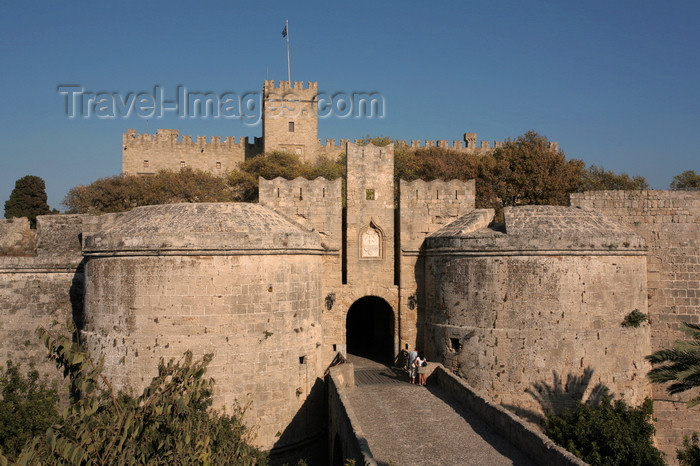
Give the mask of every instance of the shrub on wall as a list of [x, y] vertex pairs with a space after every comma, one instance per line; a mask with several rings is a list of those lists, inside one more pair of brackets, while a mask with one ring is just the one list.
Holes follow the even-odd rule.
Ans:
[[[212, 356], [208, 355], [196, 362], [189, 351], [180, 361], [160, 362], [158, 374], [139, 397], [112, 390], [110, 382], [102, 373], [102, 361], [95, 361], [77, 344], [66, 337], [56, 336], [41, 328], [38, 333], [49, 350], [51, 359], [71, 377], [73, 392], [72, 400], [62, 417], [24, 447], [17, 459], [16, 464], [153, 464], [239, 464], [244, 465], [267, 464], [266, 454], [249, 445], [253, 434], [241, 423], [242, 409], [236, 409], [231, 415], [210, 410], [214, 380], [203, 378]], [[6, 464], [8, 459], [0, 454], [0, 464]], [[19, 423], [22, 419], [13, 419], [11, 423]]]
[[649, 398], [639, 407], [630, 407], [622, 400], [613, 400], [607, 395], [598, 406], [591, 407], [579, 402], [574, 410], [565, 410], [562, 415], [547, 415], [545, 433], [555, 442], [591, 465], [663, 465], [662, 453], [653, 445], [652, 438], [654, 430], [652, 423], [652, 402]]
[[8, 361], [6, 369], [0, 368], [0, 451], [12, 459], [16, 458], [24, 445], [36, 435], [44, 432], [59, 419], [57, 405], [58, 395], [56, 385], [49, 384], [46, 378], [41, 378], [36, 370], [31, 370], [25, 375], [20, 374], [20, 366]]

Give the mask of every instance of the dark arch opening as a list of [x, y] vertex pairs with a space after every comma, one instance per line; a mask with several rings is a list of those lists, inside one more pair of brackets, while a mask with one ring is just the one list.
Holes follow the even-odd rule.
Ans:
[[391, 306], [381, 298], [373, 296], [367, 296], [356, 301], [349, 309], [346, 321], [346, 340], [348, 353], [370, 359], [388, 365], [393, 364], [394, 350], [394, 315]]

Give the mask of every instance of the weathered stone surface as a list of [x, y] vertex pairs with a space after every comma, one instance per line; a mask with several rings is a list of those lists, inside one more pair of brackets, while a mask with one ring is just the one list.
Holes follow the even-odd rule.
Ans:
[[559, 206], [523, 206], [504, 208], [505, 224], [475, 229], [476, 224], [483, 225], [490, 214], [485, 210], [476, 211], [452, 223], [426, 239], [426, 247], [432, 250], [443, 249], [457, 251], [482, 251], [491, 250], [504, 252], [511, 251], [618, 251], [622, 253], [642, 254], [646, 251], [645, 240], [633, 231], [610, 221], [598, 213], [575, 208]]
[[[651, 351], [671, 347], [674, 341], [687, 337], [679, 330], [681, 322], [700, 323], [700, 191], [675, 191], [647, 190], [641, 191], [606, 191], [588, 192], [571, 195], [571, 204], [586, 210], [600, 213], [613, 222], [630, 228], [645, 239], [649, 248], [647, 265], [648, 311], [651, 321]], [[685, 402], [693, 393], [669, 395], [664, 386], [653, 385], [654, 415], [656, 421], [656, 442], [669, 459], [675, 457], [675, 449], [681, 445], [683, 436], [696, 431], [700, 417], [696, 409], [687, 409]]]
[[41, 256], [44, 255], [62, 255], [66, 254], [80, 256], [82, 247], [81, 243], [83, 227], [81, 222], [86, 215], [64, 215], [59, 215], [37, 216], [37, 254]]
[[[649, 367], [643, 358], [650, 352], [650, 330], [647, 324], [637, 329], [622, 329], [621, 324], [625, 316], [635, 309], [646, 310], [646, 259], [643, 240], [632, 232], [616, 226], [608, 230], [600, 217], [576, 208], [540, 207], [508, 208], [504, 231], [489, 228], [472, 231], [468, 226], [477, 222], [481, 212], [472, 213], [426, 239], [426, 311], [428, 353], [462, 376], [473, 386], [484, 391], [501, 403], [540, 415], [543, 408], [529, 392], [538, 392], [538, 386], [550, 386], [556, 393], [557, 378], [582, 377], [586, 371], [592, 371], [590, 385], [575, 389], [588, 392], [599, 382], [636, 405], [649, 394], [645, 374]], [[553, 405], [566, 405], [571, 399], [551, 399]], [[619, 247], [608, 247], [613, 239]]]
[[319, 236], [292, 223], [279, 214], [260, 205], [241, 203], [198, 203], [194, 204], [175, 204], [139, 207], [125, 214], [110, 227], [88, 237], [85, 242], [84, 253], [89, 254], [132, 252], [137, 251], [155, 253], [161, 253], [189, 251], [218, 253], [236, 251], [264, 251], [322, 250]]
[[4, 219], [0, 220], [0, 256], [32, 256], [36, 254], [36, 232], [30, 228], [29, 220], [25, 217], [20, 218]]
[[132, 175], [154, 174], [161, 170], [178, 170], [186, 167], [210, 172], [219, 175], [224, 175], [227, 171], [237, 168], [238, 164], [246, 159], [263, 152], [262, 142], [260, 138], [256, 138], [250, 144], [247, 137], [236, 138], [227, 136], [223, 141], [218, 137], [212, 137], [208, 142], [206, 137], [197, 136], [193, 142], [192, 136], [180, 135], [178, 130], [170, 129], [158, 129], [156, 134], [137, 134], [135, 129], [129, 129], [122, 137], [122, 174]]

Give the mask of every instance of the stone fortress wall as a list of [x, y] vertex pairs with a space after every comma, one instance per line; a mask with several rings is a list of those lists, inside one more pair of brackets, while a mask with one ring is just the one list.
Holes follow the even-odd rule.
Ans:
[[[402, 182], [394, 199], [393, 156], [396, 147], [359, 146], [346, 141], [319, 143], [312, 122], [299, 118], [290, 139], [290, 121], [269, 122], [256, 142], [182, 137], [175, 130], [159, 130], [156, 135], [137, 135], [132, 129], [124, 135], [123, 173], [147, 173], [147, 169], [194, 167], [218, 174], [284, 140], [302, 149], [302, 157], [347, 153], [348, 182], [323, 180], [260, 180], [260, 205], [249, 212], [235, 206], [153, 206], [119, 214], [39, 217], [36, 234], [22, 220], [0, 221], [0, 356], [26, 363], [37, 361], [43, 372], [55, 373], [33, 335], [36, 326], [76, 319], [92, 349], [107, 352], [111, 374], [126, 385], [143, 385], [158, 356], [176, 356], [192, 346], [221, 351], [211, 369], [226, 383], [217, 393], [217, 405], [252, 394], [261, 429], [261, 446], [289, 446], [316, 434], [310, 428], [319, 399], [314, 387], [335, 354], [346, 351], [349, 314], [357, 302], [370, 297], [390, 315], [393, 352], [424, 344], [430, 359], [440, 361], [503, 402], [524, 410], [536, 408], [523, 392], [537, 383], [551, 384], [552, 369], [563, 377], [592, 368], [595, 380], [636, 402], [648, 392], [643, 356], [679, 338], [679, 321], [697, 322], [700, 288], [698, 252], [700, 193], [656, 191], [585, 193], [571, 197], [572, 208], [515, 208], [506, 215], [506, 225], [490, 227], [491, 213], [475, 209], [475, 181]], [[680, 444], [682, 435], [697, 426], [697, 414], [655, 387], [657, 439], [667, 453]], [[427, 141], [424, 145], [478, 153], [493, 150], [488, 142], [477, 148], [476, 133], [466, 133], [465, 144]], [[652, 323], [633, 330], [620, 327], [620, 320], [634, 308], [649, 309]], [[315, 86], [295, 83], [285, 88], [311, 94]], [[239, 359], [255, 371], [237, 373], [230, 365]], [[265, 84], [267, 97], [286, 85]], [[313, 235], [313, 246], [293, 242]], [[308, 116], [315, 104], [304, 99]]]
[[[644, 190], [640, 191], [598, 191], [571, 195], [571, 205], [586, 210], [597, 212], [609, 219], [632, 230], [645, 239], [648, 249], [646, 278], [648, 295], [648, 311], [651, 322], [651, 351], [672, 347], [674, 341], [688, 337], [679, 330], [681, 322], [700, 323], [700, 190], [676, 191]], [[688, 393], [677, 395], [668, 395], [663, 386], [653, 385], [653, 391], [655, 424], [657, 429], [656, 439], [660, 447], [672, 458], [683, 436], [698, 430], [698, 408], [688, 409], [683, 401], [691, 397]]]
[[177, 170], [187, 167], [223, 175], [228, 170], [234, 169], [243, 161], [263, 151], [261, 138], [255, 138], [253, 143], [249, 143], [248, 137], [241, 138], [227, 137], [223, 141], [218, 137], [211, 137], [209, 141], [203, 136], [197, 136], [194, 142], [191, 136], [180, 136], [178, 130], [168, 129], [158, 129], [156, 134], [137, 134], [134, 129], [129, 129], [122, 137], [122, 173], [128, 175], [143, 175], [154, 174], [161, 170]]
[[[246, 137], [227, 137], [222, 141], [220, 137], [212, 137], [209, 141], [202, 135], [193, 140], [192, 136], [180, 135], [177, 129], [159, 129], [156, 134], [139, 134], [132, 128], [122, 135], [122, 173], [131, 175], [142, 174], [154, 174], [160, 170], [175, 170], [186, 167], [223, 175], [229, 170], [235, 169], [240, 163], [259, 154], [279, 150], [298, 154], [303, 161], [313, 161], [320, 157], [334, 159], [345, 152], [349, 139], [326, 139], [323, 144], [318, 137], [318, 82], [295, 82], [266, 80], [263, 86], [262, 113], [262, 138], [255, 137], [252, 142]], [[395, 147], [416, 149], [436, 147], [453, 150], [457, 153], [486, 154], [503, 145], [503, 141], [477, 141], [477, 133], [465, 133], [463, 140], [427, 140], [395, 141]], [[558, 143], [550, 142], [552, 150], [558, 151]]]
[[[296, 149], [291, 146], [279, 145], [272, 147], [264, 146], [264, 138], [255, 137], [251, 144], [248, 137], [226, 137], [223, 141], [218, 137], [195, 136], [194, 142], [192, 136], [179, 134], [179, 130], [171, 129], [158, 129], [156, 134], [136, 133], [136, 129], [129, 129], [122, 137], [122, 173], [127, 175], [154, 174], [161, 170], [176, 170], [186, 167], [223, 175], [229, 170], [234, 169], [242, 162], [266, 151], [283, 150], [295, 153]], [[488, 154], [495, 148], [502, 146], [502, 141], [481, 141], [479, 146], [477, 142], [454, 140], [451, 145], [448, 140], [397, 140], [394, 145], [398, 148], [408, 148], [415, 149], [436, 147], [453, 150], [457, 153]], [[360, 144], [360, 139], [325, 139], [323, 143], [317, 138], [312, 151], [305, 150], [315, 155], [304, 158], [309, 161], [319, 157], [334, 159], [344, 153], [348, 143]], [[558, 150], [558, 143], [554, 142], [549, 144], [554, 150]], [[476, 133], [466, 133], [465, 137], [472, 134], [476, 139]]]
[[[650, 329], [648, 325], [637, 328], [621, 328], [624, 317], [635, 309], [646, 310], [646, 249], [643, 239], [632, 232], [604, 220], [597, 214], [567, 207], [543, 206], [506, 207], [504, 227], [491, 225], [494, 210], [477, 210], [450, 224], [427, 238], [425, 246], [426, 345], [430, 352], [474, 387], [487, 393], [496, 401], [531, 417], [542, 415], [544, 409], [571, 407], [576, 393], [589, 397], [597, 384], [603, 384], [633, 405], [639, 405], [649, 393], [645, 374], [650, 368], [643, 358], [650, 353]], [[560, 382], [577, 378], [582, 382], [568, 387]], [[561, 391], [570, 391], [569, 396], [562, 396]]]
[[80, 239], [82, 215], [61, 215], [57, 216], [41, 216], [37, 218], [37, 230], [31, 230], [27, 218], [0, 220], [0, 364], [4, 365], [7, 359], [20, 364], [23, 372], [33, 365], [42, 375], [46, 374], [61, 385], [68, 383], [59, 374], [54, 364], [46, 359], [46, 350], [35, 334], [35, 330], [41, 326], [49, 330], [60, 331], [70, 321], [82, 314], [84, 275]]

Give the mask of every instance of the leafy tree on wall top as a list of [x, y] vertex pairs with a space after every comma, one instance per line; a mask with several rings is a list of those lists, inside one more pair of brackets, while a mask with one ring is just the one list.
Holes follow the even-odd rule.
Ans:
[[53, 213], [47, 202], [46, 186], [44, 180], [38, 176], [28, 175], [17, 180], [14, 188], [4, 206], [5, 210], [5, 218], [22, 217], [27, 217], [31, 224], [32, 228], [36, 228], [36, 217], [39, 215], [45, 215]]
[[649, 185], [645, 178], [641, 176], [635, 176], [631, 178], [627, 173], [618, 174], [592, 164], [590, 167], [583, 170], [580, 189], [582, 191], [609, 190], [640, 190], [649, 189]]
[[670, 185], [670, 189], [679, 189], [696, 188], [700, 188], [700, 174], [696, 174], [694, 170], [688, 170], [674, 176], [673, 180]]

